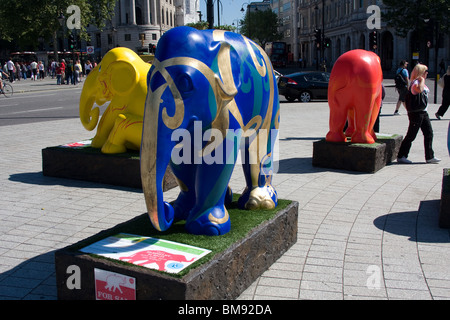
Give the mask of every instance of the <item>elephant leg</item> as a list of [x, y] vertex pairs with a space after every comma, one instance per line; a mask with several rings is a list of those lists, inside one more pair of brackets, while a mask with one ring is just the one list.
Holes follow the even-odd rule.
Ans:
[[182, 220], [186, 220], [190, 211], [195, 204], [196, 197], [195, 188], [195, 183], [196, 169], [197, 165], [183, 164], [175, 164], [171, 163], [170, 167], [171, 167], [172, 172], [176, 178], [180, 188], [180, 192], [176, 200], [172, 204], [174, 211], [174, 217], [175, 221]]
[[[231, 190], [228, 186], [236, 161], [237, 155], [237, 147], [240, 135], [239, 131], [237, 137], [231, 134], [222, 143], [215, 147], [214, 155], [222, 154], [213, 161], [208, 160], [206, 155], [205, 157], [206, 147], [204, 150], [202, 162], [196, 166], [195, 177], [195, 204], [192, 208], [186, 220], [186, 230], [190, 233], [194, 234], [213, 235], [219, 235], [226, 234], [230, 229], [230, 221], [228, 213], [225, 207], [225, 202], [231, 202], [232, 198], [232, 194]], [[206, 154], [212, 155], [211, 152]], [[221, 154], [219, 150], [223, 151]]]
[[353, 134], [355, 130], [355, 125], [354, 120], [355, 122], [354, 115], [354, 111], [352, 108], [348, 110], [347, 121], [347, 127], [345, 131], [345, 136], [347, 137], [351, 137]]
[[186, 221], [186, 229], [189, 233], [203, 235], [223, 235], [230, 231], [230, 221], [229, 216], [224, 204], [229, 192], [228, 185], [235, 164], [224, 164], [219, 164], [199, 165], [196, 174], [196, 199], [194, 207], [192, 208]]
[[348, 107], [345, 102], [345, 92], [341, 91], [340, 96], [337, 91], [333, 94], [330, 94], [329, 101], [330, 112], [329, 125], [330, 129], [326, 136], [326, 140], [332, 142], [345, 142], [347, 141], [346, 137], [343, 132], [346, 121], [348, 117]]
[[131, 114], [119, 114], [115, 121], [114, 125], [109, 135], [107, 140], [102, 148], [102, 152], [111, 154], [118, 153], [122, 153], [126, 151], [127, 147], [135, 150], [139, 150], [141, 142], [141, 136], [143, 124], [143, 118], [139, 116]]
[[374, 130], [374, 126], [376, 122], [379, 115], [382, 99], [381, 91], [380, 94], [376, 97], [374, 106], [373, 106], [371, 115], [372, 115], [371, 121], [369, 125], [369, 133], [373, 138], [375, 142], [378, 139]]
[[373, 126], [375, 122], [379, 109], [379, 103], [377, 108], [377, 103], [380, 100], [373, 94], [368, 98], [367, 95], [361, 95], [355, 99], [355, 104], [358, 106], [365, 106], [369, 104], [369, 108], [355, 108], [355, 131], [352, 136], [352, 142], [356, 143], [360, 143], [371, 144], [375, 142], [376, 136], [373, 131]]
[[115, 109], [110, 104], [105, 110], [100, 120], [98, 125], [97, 132], [92, 141], [91, 146], [94, 148], [102, 148], [109, 136], [111, 131], [114, 126], [114, 122], [118, 115], [118, 113], [113, 111]]
[[247, 186], [243, 193], [239, 199], [238, 204], [240, 208], [251, 210], [262, 209], [270, 209], [276, 207], [278, 198], [275, 190], [272, 185], [273, 169], [273, 151], [277, 130], [259, 130], [257, 136], [247, 144], [242, 155], [243, 168]]

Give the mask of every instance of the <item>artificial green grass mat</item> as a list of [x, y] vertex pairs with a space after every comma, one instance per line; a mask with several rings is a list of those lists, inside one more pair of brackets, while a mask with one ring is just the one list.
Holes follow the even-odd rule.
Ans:
[[[256, 211], [239, 209], [237, 203], [239, 195], [233, 194], [233, 202], [227, 208], [231, 221], [231, 229], [229, 233], [221, 236], [213, 236], [193, 235], [186, 232], [184, 228], [185, 221], [179, 221], [175, 223], [167, 230], [163, 232], [157, 231], [152, 225], [150, 219], [146, 213], [106, 231], [100, 233], [71, 246], [71, 250], [79, 250], [91, 244], [113, 235], [120, 233], [128, 233], [148, 237], [152, 237], [177, 242], [210, 250], [213, 251], [177, 274], [163, 273], [175, 277], [182, 277], [192, 269], [212, 259], [216, 254], [224, 251], [232, 245], [242, 239], [253, 229], [265, 221], [272, 219], [277, 213], [287, 207], [293, 201], [280, 199], [279, 198], [277, 207], [270, 210], [258, 210]], [[126, 262], [115, 260], [115, 262], [126, 264]], [[94, 257], [109, 259], [97, 255]]]
[[[398, 134], [394, 134], [392, 135], [377, 135], [377, 139], [376, 139], [375, 143], [371, 144], [356, 143], [352, 143], [350, 137], [347, 137], [348, 142], [334, 142], [335, 144], [339, 144], [346, 145], [352, 147], [374, 148], [375, 148], [382, 144], [386, 144], [389, 141], [399, 136]], [[322, 141], [326, 142], [326, 138], [321, 140]]]

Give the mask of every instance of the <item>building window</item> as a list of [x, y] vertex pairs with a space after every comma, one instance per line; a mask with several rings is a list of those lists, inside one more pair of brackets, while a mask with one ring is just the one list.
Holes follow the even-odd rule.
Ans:
[[131, 34], [125, 34], [124, 36], [124, 40], [127, 41], [131, 41]]
[[152, 36], [152, 40], [157, 40], [157, 34], [153, 33]]
[[96, 45], [97, 47], [101, 47], [101, 33], [96, 33]]
[[136, 18], [136, 24], [138, 25], [142, 25], [144, 24], [142, 12], [141, 8], [136, 6], [135, 8]]

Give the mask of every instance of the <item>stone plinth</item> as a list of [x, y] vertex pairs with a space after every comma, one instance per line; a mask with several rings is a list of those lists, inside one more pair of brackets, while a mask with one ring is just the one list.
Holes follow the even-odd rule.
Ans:
[[[55, 253], [56, 278], [57, 284], [58, 298], [66, 300], [89, 300], [96, 299], [95, 292], [94, 268], [112, 272], [135, 278], [137, 300], [161, 299], [166, 300], [180, 300], [235, 299], [294, 244], [297, 240], [298, 218], [298, 202], [292, 202], [283, 209], [275, 213], [273, 217], [248, 230], [245, 236], [236, 240], [227, 249], [216, 253], [205, 262], [192, 268], [183, 277], [175, 277], [169, 274], [123, 262], [104, 258], [99, 256], [86, 254], [79, 250], [80, 244], [76, 244], [60, 250]], [[66, 283], [70, 282], [71, 272], [67, 272], [74, 266], [79, 267], [80, 281], [79, 289], [75, 288], [70, 289]], [[136, 223], [135, 218], [110, 230], [105, 231], [98, 235], [91, 237], [96, 239], [121, 232], [129, 223]], [[222, 241], [220, 237], [210, 237], [210, 241]], [[90, 243], [87, 238], [83, 243]], [[247, 214], [258, 214], [254, 211]]]
[[[59, 146], [42, 149], [42, 164], [44, 176], [56, 177], [102, 183], [120, 186], [136, 188], [142, 188], [140, 172], [140, 160], [138, 152], [132, 152], [124, 154], [102, 154], [100, 150], [89, 147], [79, 148], [74, 148]], [[168, 168], [163, 181], [163, 189], [166, 191], [178, 185], [169, 167]]]
[[443, 170], [443, 176], [440, 207], [439, 220], [439, 226], [442, 228], [450, 228], [450, 169], [448, 168], [447, 168]]
[[396, 157], [402, 140], [402, 136], [398, 135], [389, 136], [383, 135], [373, 144], [353, 144], [350, 142], [335, 143], [337, 142], [329, 142], [324, 139], [313, 143], [313, 166], [328, 168], [371, 173], [374, 173], [381, 169], [387, 164], [393, 161]]

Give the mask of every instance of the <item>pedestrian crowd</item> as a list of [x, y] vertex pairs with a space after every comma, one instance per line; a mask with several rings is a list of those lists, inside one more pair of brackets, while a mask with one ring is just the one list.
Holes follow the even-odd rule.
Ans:
[[0, 64], [0, 80], [8, 78], [10, 82], [31, 79], [32, 81], [43, 80], [46, 76], [56, 80], [58, 85], [67, 84], [71, 84], [75, 85], [81, 82], [82, 78], [88, 75], [91, 70], [98, 64], [96, 63], [91, 63], [89, 59], [82, 66], [80, 60], [67, 60], [63, 59], [59, 62], [52, 60], [47, 67], [45, 65], [43, 61], [36, 62], [35, 60], [28, 64], [15, 61], [14, 63], [11, 58], [4, 63]]

